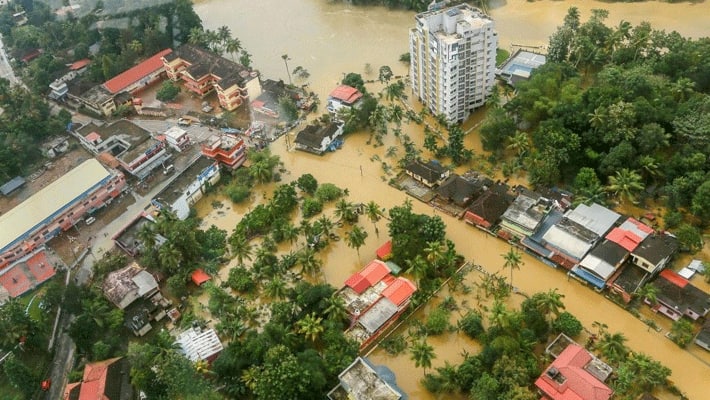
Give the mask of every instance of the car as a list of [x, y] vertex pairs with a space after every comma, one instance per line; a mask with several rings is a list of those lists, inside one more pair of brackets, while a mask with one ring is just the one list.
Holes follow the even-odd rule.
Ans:
[[177, 122], [178, 126], [185, 127], [190, 126], [192, 122], [190, 119], [184, 118], [179, 118]]
[[173, 172], [174, 170], [175, 169], [173, 164], [172, 164], [165, 166], [163, 170], [163, 174], [166, 175], [167, 175]]
[[90, 217], [85, 220], [86, 225], [90, 225], [94, 223], [96, 220], [96, 218], [94, 217]]

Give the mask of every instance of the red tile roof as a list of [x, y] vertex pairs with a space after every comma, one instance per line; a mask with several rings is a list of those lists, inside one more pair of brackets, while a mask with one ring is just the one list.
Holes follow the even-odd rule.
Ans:
[[630, 252], [634, 250], [641, 242], [644, 239], [631, 232], [616, 227], [605, 237], [609, 240], [619, 245], [625, 249]]
[[121, 359], [119, 357], [85, 365], [83, 380], [80, 382], [68, 384], [65, 389], [63, 398], [67, 400], [74, 397], [70, 395], [78, 389], [79, 393], [77, 400], [104, 400], [109, 398], [105, 395], [109, 368], [114, 363]]
[[391, 272], [388, 266], [383, 262], [379, 260], [372, 260], [360, 273], [369, 284], [373, 285], [383, 279], [387, 275]]
[[78, 70], [88, 65], [91, 61], [87, 58], [84, 59], [80, 60], [79, 60], [70, 65], [69, 70], [73, 71]]
[[[607, 400], [614, 394], [611, 389], [584, 369], [588, 362], [592, 360], [592, 356], [587, 350], [576, 344], [570, 344], [555, 360], [545, 372], [536, 380], [535, 384], [543, 393], [545, 398], [556, 400]], [[547, 374], [551, 368], [555, 368], [559, 374], [557, 379], [552, 378]]]
[[392, 244], [391, 240], [385, 243], [380, 247], [376, 250], [376, 255], [378, 259], [383, 260], [392, 254]]
[[85, 136], [85, 139], [90, 142], [94, 142], [99, 140], [101, 139], [100, 135], [96, 132], [91, 132], [91, 133]]
[[210, 280], [212, 278], [201, 268], [194, 271], [191, 276], [192, 281], [198, 286], [199, 286]]
[[47, 280], [56, 274], [56, 272], [52, 264], [48, 260], [44, 251], [39, 251], [26, 261], [27, 266], [29, 271], [37, 283], [41, 283]]
[[[634, 218], [629, 217], [626, 221], [635, 225], [639, 230], [648, 234], [649, 234], [653, 233], [654, 229], [645, 224], [639, 221]], [[651, 220], [655, 219], [654, 215], [653, 218], [648, 218]], [[650, 213], [646, 214], [647, 218]]]
[[382, 295], [391, 301], [398, 306], [401, 306], [406, 300], [410, 298], [417, 289], [415, 285], [410, 281], [408, 279], [399, 277], [394, 280], [383, 292]]
[[172, 49], [164, 49], [156, 54], [135, 66], [125, 71], [104, 83], [104, 87], [114, 95], [134, 83], [164, 67], [161, 57], [162, 57], [172, 52]]
[[19, 296], [29, 290], [32, 285], [30, 280], [19, 265], [15, 265], [4, 272], [0, 277], [0, 284], [6, 289], [10, 296], [14, 298]]
[[670, 269], [665, 269], [660, 272], [659, 276], [663, 278], [678, 287], [683, 288], [690, 282]]
[[358, 100], [363, 96], [361, 92], [355, 88], [347, 85], [340, 85], [330, 93], [329, 97], [337, 99], [347, 104], [351, 104]]
[[345, 286], [349, 287], [358, 294], [362, 294], [366, 289], [370, 287], [370, 283], [364, 278], [359, 271], [348, 278], [345, 282]]

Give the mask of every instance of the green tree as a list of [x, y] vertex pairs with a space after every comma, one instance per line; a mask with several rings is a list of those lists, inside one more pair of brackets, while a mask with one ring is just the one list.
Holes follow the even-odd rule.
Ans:
[[691, 253], [695, 253], [701, 250], [703, 246], [703, 240], [700, 231], [695, 227], [687, 223], [683, 223], [678, 227], [674, 233], [678, 241], [679, 247], [682, 251], [686, 251]]
[[297, 327], [297, 331], [305, 337], [313, 342], [315, 342], [324, 330], [322, 323], [323, 321], [322, 317], [318, 317], [315, 313], [310, 313], [302, 318], [296, 323]]
[[639, 288], [637, 292], [635, 293], [637, 297], [643, 301], [647, 301], [652, 305], [650, 306], [655, 306], [657, 300], [657, 296], [659, 292], [657, 287], [652, 284], [648, 283]]
[[156, 99], [163, 102], [169, 102], [175, 99], [178, 95], [180, 91], [180, 87], [171, 81], [166, 79], [161, 85], [156, 94]]
[[603, 334], [596, 344], [596, 348], [606, 360], [614, 364], [619, 364], [625, 360], [629, 351], [625, 344], [627, 340], [624, 334], [619, 332], [611, 334], [607, 332]]
[[310, 174], [307, 173], [302, 175], [298, 178], [296, 182], [296, 186], [304, 192], [310, 195], [314, 194], [318, 187], [318, 183], [316, 179]]
[[420, 366], [424, 371], [425, 376], [427, 368], [431, 368], [432, 362], [436, 357], [433, 346], [429, 345], [426, 340], [426, 336], [420, 340], [413, 343], [410, 350], [411, 354], [411, 358], [415, 363], [415, 367], [419, 368]]
[[609, 177], [609, 185], [606, 187], [607, 191], [619, 197], [627, 199], [633, 203], [636, 203], [635, 197], [637, 193], [643, 190], [644, 188], [641, 177], [636, 171], [630, 170], [627, 168], [623, 168], [614, 175]]
[[302, 248], [297, 254], [298, 263], [301, 265], [303, 273], [310, 275], [313, 277], [321, 271], [323, 265], [322, 260], [316, 257], [316, 253], [314, 249], [310, 248]]
[[636, 353], [620, 364], [617, 373], [618, 377], [614, 385], [617, 395], [623, 396], [627, 398], [636, 398], [643, 393], [652, 392], [656, 387], [664, 385], [671, 373], [671, 370], [643, 353]]
[[359, 252], [359, 248], [363, 246], [368, 235], [367, 231], [363, 230], [359, 225], [354, 225], [350, 231], [346, 233], [346, 241], [348, 246], [352, 248], [356, 249], [358, 256], [358, 260], [360, 257]]
[[13, 387], [22, 392], [25, 398], [31, 398], [39, 385], [39, 381], [32, 369], [31, 369], [24, 363], [11, 353], [7, 357], [4, 361], [3, 366], [3, 370], [8, 380]]
[[251, 260], [252, 258], [253, 248], [249, 241], [243, 234], [236, 232], [230, 236], [229, 240], [232, 256], [236, 258], [236, 259], [239, 264], [243, 264], [245, 260]]
[[367, 216], [373, 224], [375, 231], [377, 237], [379, 237], [379, 231], [376, 224], [384, 215], [384, 211], [380, 207], [375, 201], [369, 201], [365, 206], [365, 212]]
[[679, 347], [684, 348], [690, 343], [691, 343], [695, 335], [693, 323], [685, 318], [681, 318], [673, 323], [670, 334], [671, 340], [679, 346]]
[[511, 289], [513, 286], [513, 270], [517, 269], [518, 270], [521, 268], [519, 267], [525, 263], [522, 260], [522, 254], [515, 249], [516, 248], [511, 247], [508, 252], [502, 255], [505, 261], [504, 268], [510, 268], [510, 283]]
[[579, 320], [573, 315], [567, 312], [563, 312], [552, 322], [552, 328], [557, 332], [563, 333], [570, 337], [575, 337], [581, 333], [583, 329], [583, 326]]

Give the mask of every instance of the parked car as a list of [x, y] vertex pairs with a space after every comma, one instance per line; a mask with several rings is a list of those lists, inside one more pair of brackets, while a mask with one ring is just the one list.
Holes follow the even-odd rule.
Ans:
[[96, 218], [94, 217], [88, 217], [85, 221], [86, 225], [90, 225], [94, 223], [96, 220]]
[[178, 126], [185, 127], [186, 127], [190, 126], [192, 122], [190, 119], [184, 118], [179, 118], [177, 122]]

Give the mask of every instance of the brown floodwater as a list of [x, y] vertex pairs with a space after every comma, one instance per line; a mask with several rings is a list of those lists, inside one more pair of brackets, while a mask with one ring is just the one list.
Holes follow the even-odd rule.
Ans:
[[[309, 86], [323, 101], [345, 72], [359, 72], [367, 79], [376, 79], [378, 66], [389, 65], [397, 75], [406, 75], [406, 67], [398, 61], [399, 55], [407, 51], [407, 31], [413, 24], [413, 12], [393, 11], [378, 7], [359, 7], [325, 0], [279, 1], [215, 0], [198, 2], [195, 7], [207, 27], [213, 29], [226, 24], [253, 55], [254, 66], [267, 78], [288, 80], [282, 54], [289, 54], [289, 67], [304, 66], [310, 73]], [[555, 288], [565, 295], [567, 310], [576, 315], [589, 330], [594, 321], [605, 322], [612, 332], [624, 332], [631, 350], [645, 352], [673, 370], [671, 378], [691, 400], [706, 398], [710, 356], [696, 349], [684, 351], [663, 336], [671, 325], [657, 316], [662, 332], [656, 332], [602, 296], [525, 254], [525, 265], [515, 272], [514, 284], [528, 294]], [[560, 23], [570, 5], [578, 7], [585, 21], [593, 8], [610, 9], [609, 25], [617, 25], [621, 18], [635, 24], [646, 19], [657, 29], [676, 30], [686, 37], [708, 36], [707, 17], [710, 13], [710, 2], [673, 4], [659, 2], [637, 3], [607, 3], [585, 0], [549, 1], [494, 0], [491, 14], [496, 21], [502, 48], [508, 48], [513, 44], [537, 46], [546, 44], [548, 37]], [[388, 209], [403, 202], [408, 197], [385, 183], [390, 177], [381, 166], [383, 161], [394, 168], [396, 160], [383, 156], [386, 148], [400, 144], [392, 135], [385, 138], [385, 145], [376, 149], [367, 144], [368, 133], [357, 133], [347, 137], [343, 149], [320, 157], [288, 150], [283, 137], [272, 144], [272, 152], [280, 157], [290, 173], [283, 176], [284, 181], [294, 180], [304, 173], [312, 173], [320, 183], [331, 182], [350, 191], [349, 200], [355, 202], [375, 201]], [[324, 280], [339, 288], [346, 278], [374, 256], [374, 251], [386, 238], [385, 220], [378, 223], [380, 238], [376, 237], [373, 225], [365, 218], [359, 222], [369, 233], [365, 245], [360, 248], [360, 256], [342, 240], [333, 243], [321, 253], [324, 263]], [[447, 224], [447, 233], [467, 259], [491, 271], [498, 271], [503, 265], [502, 254], [508, 250], [508, 245], [446, 215], [441, 216]], [[264, 189], [258, 188], [253, 204], [234, 207], [227, 199], [209, 196], [197, 204], [198, 214], [207, 223], [231, 231], [243, 214], [260, 201]], [[377, 363], [387, 364], [396, 374], [398, 383], [413, 399], [435, 399], [420, 386], [422, 371], [416, 369], [408, 354], [392, 357], [377, 348], [370, 356]], [[428, 340], [437, 350], [433, 366], [461, 362], [463, 351], [476, 352], [476, 344], [455, 333]], [[422, 127], [406, 126], [402, 129], [418, 143], [422, 142]], [[480, 143], [475, 131], [466, 138], [466, 145], [480, 152]], [[434, 215], [433, 209], [413, 199], [414, 212]], [[478, 112], [464, 127], [473, 127], [483, 116]], [[211, 202], [217, 198], [226, 204], [222, 209], [213, 209]], [[372, 65], [372, 74], [366, 75], [365, 63]], [[219, 274], [226, 278], [230, 265]], [[346, 227], [337, 232], [344, 237]], [[422, 319], [424, 310], [414, 317]], [[381, 161], [371, 159], [376, 153]]]

